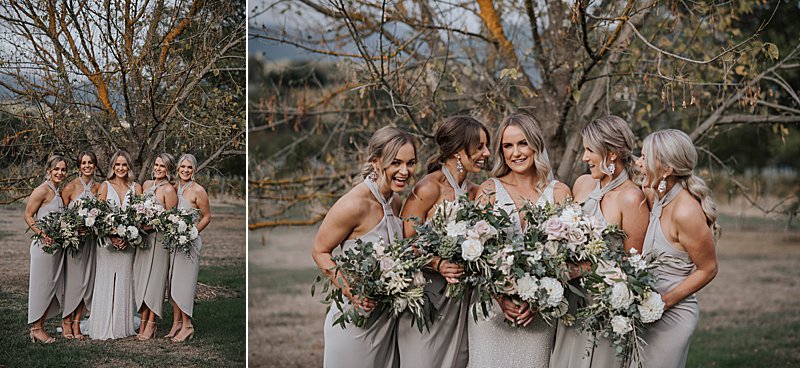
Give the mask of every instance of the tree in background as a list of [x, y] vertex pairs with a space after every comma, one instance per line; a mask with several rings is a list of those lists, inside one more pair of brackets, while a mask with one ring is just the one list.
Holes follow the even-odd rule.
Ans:
[[204, 1], [200, 0], [134, 0], [115, 2], [4, 0], [0, 2], [0, 81], [2, 152], [3, 178], [0, 186], [26, 194], [30, 177], [21, 173], [44, 160], [51, 151], [73, 158], [81, 149], [92, 148], [101, 157], [98, 169], [104, 172], [107, 159], [118, 149], [126, 149], [132, 154], [140, 182], [148, 177], [154, 157], [161, 152], [193, 152], [202, 160], [198, 170], [213, 168], [230, 157], [244, 165], [245, 118], [245, 2], [241, 0]]
[[[678, 0], [514, 1], [328, 1], [296, 0], [256, 4], [251, 11], [250, 38], [294, 47], [333, 61], [342, 75], [341, 82], [324, 84], [313, 78], [302, 84], [267, 83], [255, 102], [251, 94], [251, 132], [288, 126], [298, 133], [276, 152], [283, 156], [310, 140], [319, 140], [296, 178], [278, 178], [289, 170], [280, 166], [285, 160], [267, 160], [256, 165], [255, 173], [263, 176], [250, 184], [265, 198], [283, 202], [267, 218], [279, 216], [303, 200], [320, 200], [319, 193], [341, 193], [357, 174], [361, 152], [370, 133], [383, 124], [406, 128], [424, 139], [422, 158], [429, 156], [434, 123], [451, 114], [472, 114], [492, 129], [505, 114], [520, 110], [537, 116], [547, 137], [550, 157], [560, 179], [569, 183], [580, 173], [581, 129], [592, 119], [612, 113], [624, 117], [640, 138], [655, 129], [673, 127], [685, 130], [713, 162], [725, 163], [704, 147], [723, 127], [768, 125], [780, 136], [788, 134], [788, 125], [800, 122], [800, 98], [789, 80], [796, 80], [800, 64], [800, 41], [794, 35], [769, 42], [761, 37], [774, 17], [787, 17], [798, 11], [798, 4], [783, 1], [749, 0], [691, 2]], [[262, 14], [280, 15], [279, 22], [258, 22]], [[283, 224], [287, 221], [266, 221], [265, 225]]]

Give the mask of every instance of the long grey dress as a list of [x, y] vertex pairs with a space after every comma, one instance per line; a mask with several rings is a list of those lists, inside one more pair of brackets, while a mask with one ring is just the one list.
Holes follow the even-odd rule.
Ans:
[[[350, 325], [343, 329], [338, 325], [333, 325], [334, 321], [342, 315], [342, 311], [333, 304], [327, 314], [324, 323], [324, 353], [323, 368], [359, 368], [399, 367], [396, 334], [397, 321], [391, 317], [390, 308], [373, 310], [364, 326], [360, 328]], [[364, 182], [384, 209], [384, 215], [381, 221], [371, 230], [357, 239], [345, 240], [341, 245], [342, 250], [346, 250], [356, 246], [357, 240], [376, 243], [382, 239], [386, 242], [394, 242], [395, 237], [402, 237], [401, 229], [402, 223], [393, 211], [390, 200], [384, 199], [378, 190], [376, 184], [368, 178]], [[353, 307], [346, 299], [343, 308], [347, 309]]]
[[[488, 319], [484, 319], [480, 315], [477, 322], [471, 319], [468, 331], [470, 345], [469, 354], [469, 366], [478, 368], [483, 367], [495, 367], [544, 368], [548, 366], [555, 338], [556, 324], [550, 326], [539, 317], [535, 317], [534, 321], [526, 327], [511, 327], [505, 322], [505, 318], [499, 305], [495, 303], [493, 307], [493, 316]], [[495, 208], [501, 208], [511, 214], [515, 234], [522, 237], [522, 227], [517, 208], [511, 196], [498, 179], [493, 179], [495, 186]], [[553, 180], [547, 186], [535, 204], [543, 207], [547, 202], [554, 203], [554, 187], [557, 181]]]
[[[77, 309], [81, 302], [84, 302], [85, 310], [90, 311], [95, 278], [96, 249], [96, 242], [94, 237], [88, 235], [84, 237], [82, 246], [80, 252], [73, 256], [69, 254], [65, 254], [65, 260], [66, 264], [65, 271], [65, 303], [62, 318], [66, 318]], [[78, 199], [82, 198], [93, 197], [91, 190], [94, 180], [90, 180], [88, 184], [83, 182], [79, 177], [79, 181], [83, 187], [83, 191]], [[77, 202], [73, 201], [70, 205]]]
[[[606, 368], [619, 367], [622, 363], [616, 356], [610, 340], [593, 334], [589, 332], [581, 332], [579, 326], [582, 321], [578, 320], [571, 326], [567, 326], [560, 322], [557, 328], [554, 350], [550, 360], [550, 368], [568, 367], [573, 368]], [[595, 188], [583, 204], [583, 211], [597, 218], [606, 220], [601, 209], [600, 202], [605, 194], [622, 185], [628, 178], [627, 172], [623, 170], [618, 177], [610, 181], [606, 186], [601, 188], [599, 180], [597, 182]], [[570, 313], [574, 315], [577, 310], [579, 297], [572, 293], [568, 293], [568, 300], [570, 304]], [[577, 280], [573, 280], [573, 285], [579, 287]]]
[[[95, 281], [92, 300], [89, 334], [91, 338], [101, 340], [123, 338], [137, 334], [134, 328], [133, 269], [134, 247], [128, 246], [121, 251], [109, 245], [97, 249], [96, 256], [96, 264]], [[126, 193], [121, 202], [116, 190], [109, 182], [105, 182], [107, 189], [107, 201], [109, 205], [123, 209], [127, 208], [129, 197]], [[133, 191], [133, 184], [128, 188], [128, 193]]]
[[[436, 312], [436, 318], [420, 333], [411, 316], [407, 313], [400, 317], [398, 328], [398, 345], [400, 357], [400, 363], [402, 367], [439, 367], [462, 368], [467, 366], [469, 358], [468, 326], [471, 292], [466, 290], [461, 300], [447, 298], [444, 294], [444, 290], [447, 285], [445, 278], [438, 272], [430, 270], [423, 270], [427, 283], [424, 288], [426, 303], [431, 303]], [[467, 185], [466, 180], [459, 186], [454, 178], [443, 165], [442, 171], [449, 184], [453, 188], [456, 200], [460, 197], [467, 194]]]
[[[154, 232], [146, 236], [145, 240], [147, 248], [137, 248], [134, 260], [134, 267], [135, 303], [137, 311], [141, 311], [143, 304], [160, 317], [163, 315], [163, 308], [169, 268], [170, 258], [170, 252], [158, 243], [159, 234]], [[168, 183], [165, 181], [154, 185], [148, 189], [146, 193], [152, 194], [156, 201], [162, 204], [159, 198], [155, 196], [156, 190], [161, 186]]]
[[[63, 307], [64, 279], [63, 265], [64, 251], [58, 250], [52, 254], [45, 253], [42, 248], [42, 243], [38, 240], [33, 240], [30, 247], [30, 272], [28, 302], [28, 323], [34, 323], [43, 317], [48, 318], [58, 315]], [[40, 206], [36, 214], [36, 219], [40, 220], [53, 211], [60, 211], [63, 207], [63, 202], [57, 190], [50, 181], [46, 181], [47, 185], [55, 194], [54, 198], [49, 202]]]
[[[651, 324], [646, 325], [642, 337], [645, 342], [643, 358], [646, 367], [653, 368], [684, 367], [686, 363], [690, 341], [699, 320], [699, 306], [694, 293], [664, 312], [661, 319]], [[687, 277], [694, 269], [694, 264], [687, 252], [675, 248], [666, 238], [661, 227], [660, 220], [662, 209], [679, 194], [683, 187], [680, 183], [676, 183], [674, 187], [661, 199], [655, 202], [650, 217], [650, 221], [644, 243], [643, 253], [658, 255], [666, 254], [667, 262], [658, 266], [653, 272], [657, 279], [655, 288], [658, 293], [663, 295], [675, 287]]]
[[[191, 318], [193, 315], [193, 309], [198, 276], [200, 264], [199, 262], [202, 246], [202, 241], [199, 235], [193, 242], [193, 251], [190, 258], [181, 251], [173, 251], [170, 255], [169, 280], [169, 294], [178, 306], [180, 310], [186, 314]], [[184, 185], [178, 184], [177, 197], [178, 195], [178, 208], [185, 209], [192, 209], [191, 203], [184, 199], [183, 194], [188, 187], [195, 183], [191, 181]]]

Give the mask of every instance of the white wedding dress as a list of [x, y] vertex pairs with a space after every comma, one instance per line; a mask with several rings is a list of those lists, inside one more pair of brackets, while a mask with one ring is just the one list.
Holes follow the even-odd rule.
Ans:
[[[95, 280], [89, 325], [89, 336], [93, 339], [101, 340], [123, 338], [136, 334], [134, 320], [135, 308], [134, 304], [133, 265], [135, 250], [134, 246], [128, 246], [122, 252], [109, 245], [110, 246], [97, 248]], [[128, 194], [124, 196], [121, 204], [116, 191], [110, 183], [106, 182], [107, 190], [107, 201], [110, 205], [124, 209], [128, 206]]]
[[[469, 367], [479, 368], [488, 367], [507, 367], [544, 368], [548, 367], [555, 339], [556, 323], [550, 326], [537, 315], [527, 327], [512, 327], [506, 323], [503, 313], [498, 304], [494, 303], [488, 319], [479, 316], [476, 323], [471, 312], [468, 329], [469, 341]], [[516, 234], [522, 234], [521, 222], [515, 205], [510, 195], [498, 179], [493, 179], [495, 186], [495, 208], [501, 208], [510, 213]], [[553, 189], [557, 181], [552, 179], [535, 204], [543, 207], [547, 202], [554, 203]]]

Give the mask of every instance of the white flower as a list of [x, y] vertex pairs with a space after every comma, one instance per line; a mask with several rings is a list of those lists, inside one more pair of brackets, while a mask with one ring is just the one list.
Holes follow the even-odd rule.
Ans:
[[94, 224], [96, 219], [94, 218], [96, 217], [86, 217], [85, 221], [85, 225], [88, 227], [92, 227]]
[[531, 275], [527, 274], [521, 278], [517, 280], [517, 294], [524, 300], [529, 300], [534, 299], [539, 288], [538, 283]]
[[383, 242], [373, 245], [373, 249], [374, 253], [378, 256], [383, 256], [385, 252], [385, 247], [383, 244]]
[[543, 230], [547, 235], [549, 240], [557, 240], [566, 237], [567, 225], [561, 221], [558, 217], [552, 217], [546, 221], [543, 225]]
[[542, 259], [542, 251], [541, 249], [537, 249], [529, 254], [531, 255], [527, 257], [527, 263], [530, 265], [534, 265], [534, 264]]
[[591, 228], [591, 234], [593, 239], [602, 239], [603, 230], [604, 232], [607, 227], [607, 224], [604, 218], [599, 216], [593, 216], [589, 218], [589, 225]]
[[78, 213], [81, 217], [87, 217], [89, 213], [89, 211], [87, 209], [83, 208], [79, 210]]
[[655, 292], [649, 292], [646, 298], [643, 300], [641, 305], [636, 305], [643, 323], [651, 323], [661, 318], [665, 305], [661, 297], [661, 295]]
[[630, 291], [625, 283], [621, 282], [617, 282], [612, 285], [612, 290], [610, 300], [611, 307], [615, 309], [622, 310], [626, 309], [633, 301], [633, 297]]
[[134, 226], [128, 226], [127, 229], [128, 235], [129, 233], [129, 238], [135, 238], [138, 234], [138, 229]]
[[540, 282], [541, 287], [546, 290], [547, 294], [547, 298], [546, 302], [548, 306], [553, 307], [558, 307], [562, 300], [564, 296], [564, 289], [560, 282], [557, 279], [548, 277], [543, 277]]
[[475, 239], [466, 239], [462, 244], [462, 256], [465, 260], [469, 261], [473, 261], [479, 258], [483, 251], [483, 246], [479, 240]]
[[186, 244], [188, 242], [188, 238], [186, 236], [182, 235], [180, 236], [179, 236], [178, 240], [180, 244]]
[[435, 213], [435, 217], [444, 217], [444, 221], [447, 223], [452, 223], [456, 221], [458, 209], [459, 209], [458, 202], [456, 201], [443, 201], [436, 209]]
[[193, 225], [190, 229], [189, 234], [190, 239], [196, 239], [199, 235], [197, 228]]
[[559, 246], [558, 242], [553, 241], [549, 241], [544, 244], [544, 253], [549, 256], [552, 256], [558, 254], [559, 250]]
[[514, 256], [513, 254], [505, 257], [499, 268], [499, 270], [505, 275], [507, 275], [511, 273], [513, 262], [514, 264]]
[[413, 274], [412, 283], [415, 287], [418, 287], [423, 286], [427, 284], [427, 281], [425, 277], [423, 272], [419, 271], [418, 271]]
[[177, 224], [179, 233], [180, 232], [183, 233], [188, 229], [188, 225], [182, 220], [179, 220]]
[[629, 319], [620, 315], [612, 317], [611, 324], [613, 332], [619, 335], [623, 335], [631, 331], [633, 328], [630, 323]]
[[387, 287], [391, 295], [392, 294], [396, 294], [401, 292], [408, 286], [408, 282], [400, 275], [394, 272], [387, 282]]
[[464, 221], [460, 221], [458, 222], [449, 222], [446, 227], [446, 232], [448, 236], [452, 237], [465, 236], [467, 232], [467, 228], [468, 224]]
[[[637, 271], [642, 271], [646, 269], [647, 267], [647, 262], [646, 262], [641, 254], [635, 254], [631, 256], [630, 256], [628, 260], [632, 267]], [[632, 247], [631, 251], [635, 251], [634, 247], [633, 249]]]
[[599, 256], [603, 251], [607, 249], [605, 241], [601, 239], [593, 239], [585, 246], [585, 250], [590, 254], [595, 256]]
[[583, 220], [582, 212], [582, 208], [577, 204], [572, 206], [566, 207], [562, 212], [559, 218], [560, 221], [570, 227], [578, 226]]
[[125, 236], [126, 228], [124, 225], [119, 225], [115, 230], [116, 235], [120, 237], [124, 237]]
[[477, 233], [481, 241], [485, 241], [497, 235], [498, 233], [497, 229], [495, 228], [487, 222], [483, 220], [481, 220], [474, 225], [472, 230]]
[[577, 226], [573, 226], [568, 229], [565, 237], [569, 245], [573, 245], [582, 244], [588, 240], [585, 233], [581, 228]]
[[408, 301], [403, 297], [398, 297], [393, 299], [393, 309], [395, 314], [398, 314], [406, 309], [408, 305]]
[[390, 271], [394, 268], [395, 264], [395, 260], [390, 257], [386, 257], [380, 260], [380, 267], [381, 269], [384, 273]]
[[172, 214], [168, 216], [168, 220], [173, 223], [178, 223], [176, 222], [180, 221], [180, 217], [174, 214]]

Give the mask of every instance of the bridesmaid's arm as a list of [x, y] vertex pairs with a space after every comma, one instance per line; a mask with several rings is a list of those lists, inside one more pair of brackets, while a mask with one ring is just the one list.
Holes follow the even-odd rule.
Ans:
[[143, 194], [143, 190], [142, 186], [135, 182], [134, 187], [135, 194], [139, 195]]
[[174, 188], [170, 185], [164, 185], [156, 190], [161, 192], [161, 199], [164, 206], [166, 210], [168, 210], [176, 207], [178, 201], [177, 194]]
[[41, 235], [45, 235], [45, 241], [48, 245], [52, 243], [52, 239], [48, 237], [39, 229], [35, 225], [36, 218], [35, 220], [36, 213], [46, 199], [47, 191], [45, 187], [39, 186], [31, 194], [28, 199], [24, 213], [24, 220], [25, 222], [35, 234]]
[[576, 203], [582, 203], [586, 200], [593, 189], [595, 185], [595, 180], [588, 173], [579, 177], [575, 182], [572, 188], [573, 197]]
[[572, 196], [572, 193], [569, 187], [565, 184], [561, 182], [557, 182], [554, 188], [554, 199], [557, 204], [563, 204], [567, 198]]
[[402, 208], [401, 213], [401, 217], [403, 220], [403, 229], [404, 237], [408, 238], [416, 234], [415, 226], [422, 224], [427, 220], [427, 214], [431, 208], [435, 205], [439, 197], [439, 190], [438, 185], [429, 181], [423, 180], [414, 187]]
[[71, 182], [64, 186], [64, 187], [61, 192], [61, 194], [62, 202], [64, 206], [68, 206], [77, 196], [75, 195], [74, 182]]
[[105, 185], [100, 185], [100, 186], [97, 192], [97, 196], [98, 200], [102, 201], [106, 201], [107, 200], [108, 188], [107, 186], [111, 184], [106, 183]]
[[[201, 216], [198, 222], [197, 226], [198, 232], [200, 232], [207, 227], [211, 220], [210, 205], [208, 195], [204, 188], [198, 185], [194, 185], [196, 186], [195, 192], [196, 204], [201, 213]], [[177, 194], [176, 196], [176, 204], [177, 202]]]
[[643, 244], [649, 221], [649, 210], [644, 193], [638, 188], [625, 189], [620, 195], [619, 203], [621, 210], [621, 221], [620, 225], [627, 237], [624, 242], [625, 251], [629, 253], [631, 249], [635, 249], [641, 254]]
[[358, 225], [358, 221], [364, 217], [366, 211], [361, 204], [353, 200], [351, 192], [338, 200], [328, 212], [320, 225], [312, 246], [312, 258], [326, 277], [337, 287], [341, 289], [343, 294], [357, 306], [369, 311], [375, 307], [376, 303], [368, 299], [362, 299], [352, 295], [349, 285], [343, 274], [331, 270], [337, 265], [332, 259], [332, 251], [347, 238]]
[[675, 225], [678, 233], [678, 243], [684, 248], [697, 268], [675, 287], [662, 296], [666, 308], [673, 306], [692, 294], [700, 290], [714, 278], [718, 271], [714, 240], [711, 231], [707, 225], [705, 215], [699, 203], [695, 201], [685, 201], [676, 207], [671, 219]]

